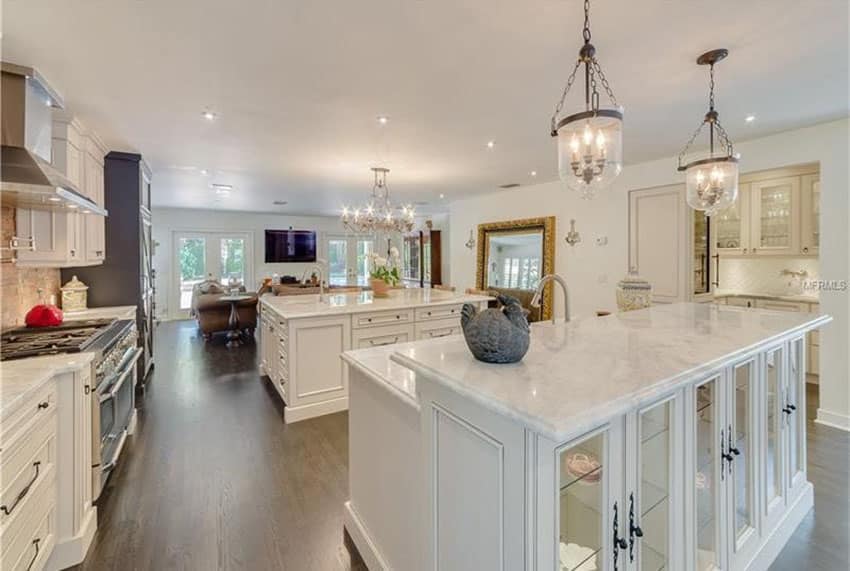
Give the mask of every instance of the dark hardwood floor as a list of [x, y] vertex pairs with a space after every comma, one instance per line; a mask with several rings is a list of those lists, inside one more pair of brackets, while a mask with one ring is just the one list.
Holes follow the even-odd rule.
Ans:
[[98, 503], [99, 529], [85, 561], [76, 570], [172, 570], [202, 571], [225, 570], [335, 570], [366, 569], [359, 560], [354, 562], [343, 544], [342, 504], [347, 498], [347, 412], [290, 425], [283, 424], [283, 408], [273, 388], [258, 378], [255, 345], [228, 350], [220, 337], [206, 345], [191, 322], [167, 322], [156, 328], [155, 365], [145, 396], [138, 402], [138, 427]]
[[[364, 570], [362, 561], [350, 555], [343, 542], [342, 505], [347, 498], [347, 414], [341, 413], [285, 426], [282, 408], [273, 387], [258, 380], [255, 345], [228, 350], [219, 338], [206, 345], [190, 322], [163, 323], [156, 331], [156, 366], [144, 399], [139, 401], [139, 425], [99, 502], [99, 528], [90, 552], [78, 571], [180, 570], [195, 571], [230, 570]], [[809, 477], [815, 486], [815, 510], [806, 517], [771, 569], [775, 571], [808, 570], [836, 571], [850, 568], [848, 484], [850, 439], [846, 433], [809, 422], [808, 452]], [[817, 406], [817, 392], [808, 391], [808, 418], [812, 419]]]

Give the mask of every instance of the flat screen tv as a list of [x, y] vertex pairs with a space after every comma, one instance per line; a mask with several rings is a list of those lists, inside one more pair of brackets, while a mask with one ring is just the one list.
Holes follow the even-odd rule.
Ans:
[[293, 230], [266, 230], [265, 231], [265, 263], [305, 262], [316, 262], [316, 235], [315, 231]]

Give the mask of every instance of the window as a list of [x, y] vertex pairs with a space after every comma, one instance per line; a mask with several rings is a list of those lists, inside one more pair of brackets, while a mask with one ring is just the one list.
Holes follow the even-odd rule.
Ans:
[[499, 286], [507, 288], [530, 290], [536, 288], [538, 282], [540, 278], [540, 258], [536, 257], [527, 258], [511, 257], [505, 257], [503, 263], [502, 275], [499, 278]]

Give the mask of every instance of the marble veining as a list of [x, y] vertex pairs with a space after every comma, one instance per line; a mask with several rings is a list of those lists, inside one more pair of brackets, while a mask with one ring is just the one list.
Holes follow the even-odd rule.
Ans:
[[[397, 397], [418, 409], [419, 405], [416, 393], [416, 383], [414, 371], [390, 359], [397, 346], [383, 346], [381, 347], [348, 351], [342, 355], [343, 360], [364, 372], [369, 379], [385, 386]], [[456, 335], [455, 338], [463, 342], [462, 337]]]
[[[712, 304], [681, 303], [558, 324], [542, 323], [533, 324], [529, 351], [520, 363], [505, 365], [486, 364], [475, 360], [459, 337], [420, 341], [393, 346], [391, 359], [429, 380], [440, 383], [484, 406], [513, 418], [552, 439], [562, 441], [628, 410], [641, 405], [750, 352], [783, 336], [808, 331], [830, 321], [830, 317], [816, 314], [773, 311]], [[368, 349], [358, 353], [358, 360], [366, 367], [386, 353]]]
[[41, 389], [44, 384], [57, 375], [69, 372], [75, 372], [91, 364], [95, 353], [87, 352], [81, 352], [46, 356], [4, 361], [0, 363], [0, 416], [5, 416], [12, 413], [34, 393]]
[[371, 291], [345, 294], [327, 294], [325, 302], [320, 302], [317, 294], [286, 296], [263, 295], [260, 302], [286, 320], [307, 317], [317, 317], [350, 313], [356, 313], [403, 309], [430, 306], [485, 302], [493, 298], [486, 296], [463, 294], [428, 288], [410, 288], [390, 291], [389, 298], [375, 298]]

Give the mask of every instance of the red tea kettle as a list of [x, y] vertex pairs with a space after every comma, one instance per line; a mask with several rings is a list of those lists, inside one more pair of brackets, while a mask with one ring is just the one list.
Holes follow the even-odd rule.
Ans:
[[25, 316], [25, 323], [27, 327], [47, 327], [60, 325], [63, 321], [63, 313], [56, 305], [50, 304], [45, 304], [42, 297], [42, 302], [30, 309]]

